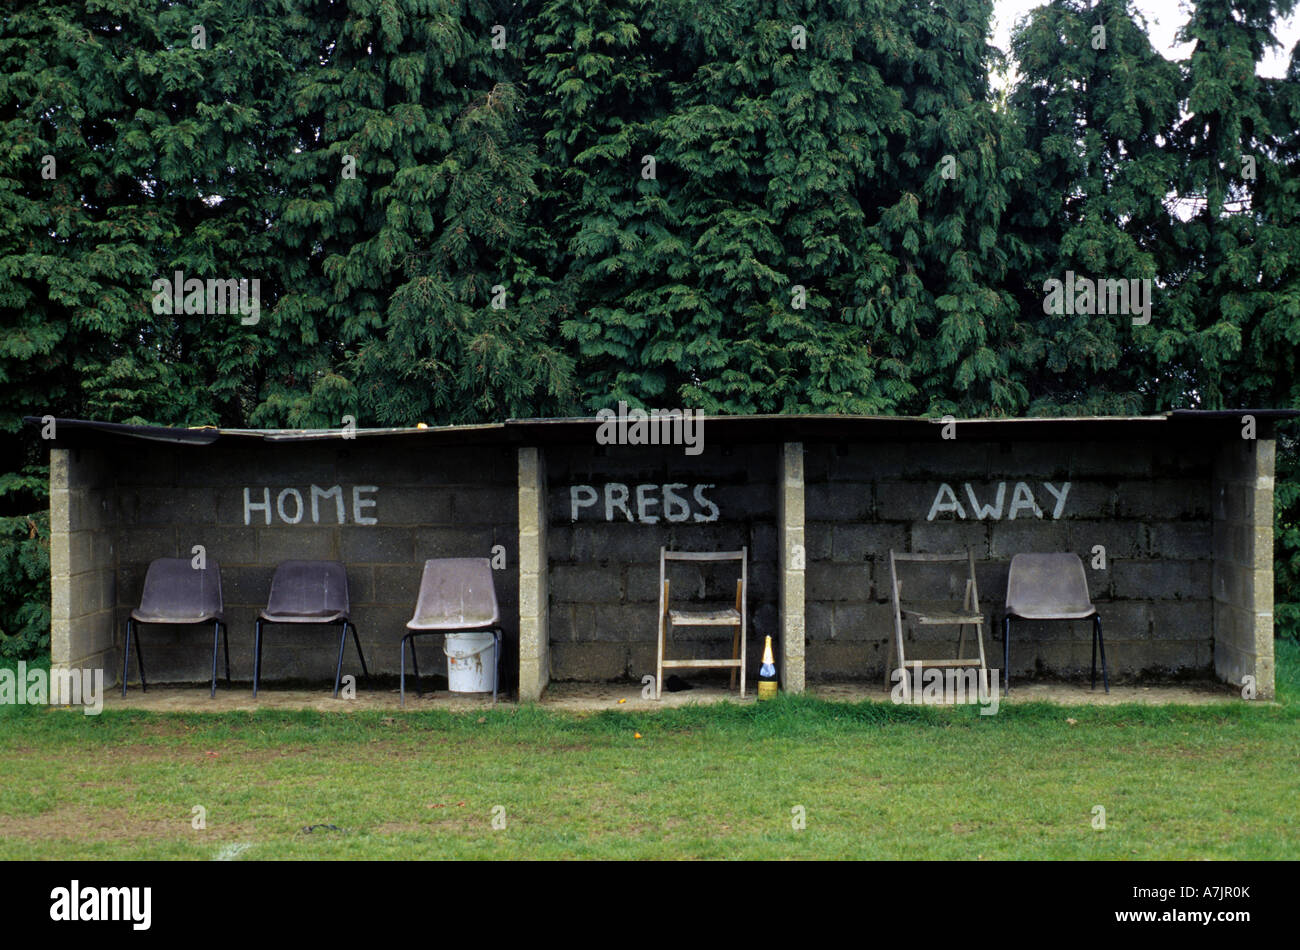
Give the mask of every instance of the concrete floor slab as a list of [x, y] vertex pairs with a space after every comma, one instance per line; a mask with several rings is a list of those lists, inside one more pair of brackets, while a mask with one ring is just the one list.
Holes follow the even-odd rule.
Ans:
[[[362, 710], [402, 711], [397, 689], [357, 689], [356, 699], [332, 699], [329, 689], [289, 689], [263, 688], [255, 700], [249, 687], [219, 688], [215, 698], [209, 698], [206, 686], [152, 686], [146, 693], [133, 686], [125, 698], [111, 689], [103, 702], [106, 709], [136, 709], [160, 712], [222, 712], [266, 709], [347, 712]], [[1064, 705], [1175, 704], [1200, 705], [1241, 701], [1239, 693], [1222, 684], [1200, 682], [1145, 686], [1114, 685], [1108, 695], [1100, 688], [1091, 691], [1085, 683], [1052, 682], [1014, 684], [1010, 696], [1000, 695], [1001, 703], [1051, 702]], [[706, 704], [724, 701], [755, 703], [752, 692], [741, 701], [737, 691], [706, 683], [677, 693], [664, 692], [660, 700], [643, 699], [640, 684], [551, 683], [541, 704], [544, 708], [580, 712], [608, 709], [650, 711], [693, 703]], [[453, 694], [440, 689], [421, 698], [408, 690], [405, 712], [438, 709], [454, 711], [480, 710], [492, 707], [491, 694]], [[890, 691], [878, 684], [848, 682], [810, 684], [806, 695], [834, 702], [890, 701]], [[500, 699], [501, 706], [517, 705], [513, 696]]]

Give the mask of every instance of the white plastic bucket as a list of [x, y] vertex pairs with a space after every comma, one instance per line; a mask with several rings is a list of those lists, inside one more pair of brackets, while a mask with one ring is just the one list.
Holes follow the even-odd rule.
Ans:
[[447, 658], [449, 686], [451, 692], [463, 693], [492, 692], [494, 684], [495, 662], [495, 636], [490, 632], [470, 632], [466, 633], [452, 633], [445, 636], [444, 651]]

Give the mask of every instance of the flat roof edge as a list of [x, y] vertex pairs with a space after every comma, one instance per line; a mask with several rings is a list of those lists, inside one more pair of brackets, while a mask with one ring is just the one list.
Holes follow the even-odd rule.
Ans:
[[[73, 443], [85, 436], [111, 440], [138, 439], [184, 445], [210, 445], [223, 439], [252, 440], [275, 443], [419, 437], [487, 444], [519, 444], [558, 441], [576, 437], [584, 441], [603, 420], [595, 415], [583, 417], [509, 419], [499, 423], [461, 425], [339, 429], [224, 429], [208, 426], [187, 428], [102, 422], [94, 420], [25, 416], [23, 423], [41, 427], [53, 420], [56, 436], [61, 429], [74, 433]], [[708, 415], [699, 418], [711, 428], [729, 430], [734, 437], [770, 437], [784, 441], [842, 439], [873, 431], [899, 439], [944, 423], [944, 417], [810, 414]], [[1037, 437], [1059, 428], [1063, 436], [1112, 429], [1162, 429], [1171, 425], [1236, 423], [1247, 414], [1264, 423], [1285, 422], [1300, 416], [1300, 409], [1179, 410], [1156, 415], [1134, 416], [1058, 416], [954, 419], [957, 427], [995, 430], [1004, 438], [1019, 430]]]

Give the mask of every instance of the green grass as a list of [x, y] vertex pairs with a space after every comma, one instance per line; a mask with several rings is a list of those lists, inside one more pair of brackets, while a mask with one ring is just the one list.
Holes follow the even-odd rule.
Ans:
[[[93, 718], [68, 710], [0, 708], [0, 858], [212, 858], [236, 845], [242, 858], [847, 858], [1294, 859], [1300, 856], [1300, 645], [1278, 643], [1277, 705], [1062, 707], [1047, 704], [1005, 705], [997, 716], [980, 717], [973, 708], [898, 707], [885, 703], [835, 704], [797, 696], [751, 706], [684, 707], [653, 713], [606, 712], [584, 716], [529, 707], [474, 713], [287, 713], [167, 715], [115, 710]], [[791, 808], [806, 809], [806, 830], [791, 828]], [[195, 805], [206, 808], [207, 829], [190, 827]], [[1106, 808], [1106, 829], [1091, 827], [1096, 804]], [[493, 806], [504, 807], [505, 829], [492, 829]], [[306, 834], [304, 825], [337, 825]]]

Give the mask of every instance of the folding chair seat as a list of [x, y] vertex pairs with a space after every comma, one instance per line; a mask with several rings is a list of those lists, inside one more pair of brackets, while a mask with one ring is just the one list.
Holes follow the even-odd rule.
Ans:
[[1063, 552], [1059, 553], [1024, 553], [1013, 556], [1009, 572], [1004, 622], [1004, 691], [1009, 692], [1009, 662], [1011, 621], [1013, 617], [1025, 620], [1074, 620], [1091, 618], [1093, 622], [1091, 688], [1095, 689], [1096, 679], [1097, 653], [1100, 646], [1104, 688], [1109, 693], [1108, 676], [1100, 616], [1090, 597], [1084, 565], [1076, 553]]
[[147, 690], [141, 644], [138, 626], [144, 624], [188, 625], [212, 622], [214, 626], [211, 687], [210, 696], [215, 696], [219, 638], [225, 642], [225, 667], [228, 686], [230, 682], [228, 634], [224, 618], [220, 566], [215, 559], [207, 559], [204, 567], [196, 569], [188, 558], [160, 558], [151, 562], [147, 571], [139, 607], [132, 610], [126, 622], [122, 683], [122, 695], [126, 696], [131, 642], [134, 635], [142, 692]]
[[[660, 597], [658, 618], [657, 663], [655, 687], [656, 699], [661, 695], [664, 669], [687, 668], [727, 668], [731, 670], [731, 686], [735, 688], [738, 670], [741, 698], [745, 697], [747, 644], [747, 546], [738, 551], [716, 552], [693, 552], [671, 551], [661, 547], [660, 558]], [[666, 563], [670, 561], [707, 562], [739, 562], [740, 575], [736, 582], [735, 608], [705, 609], [670, 609], [670, 583], [666, 573]], [[732, 655], [731, 659], [669, 659], [665, 657], [666, 639], [677, 626], [729, 627], [733, 629]]]
[[446, 558], [427, 560], [424, 565], [414, 617], [406, 624], [408, 630], [400, 643], [401, 702], [404, 706], [405, 688], [405, 660], [408, 643], [414, 670], [418, 695], [423, 696], [413, 638], [420, 635], [481, 631], [494, 633], [495, 639], [495, 667], [493, 683], [493, 703], [497, 701], [502, 641], [502, 632], [499, 625], [500, 615], [490, 560], [486, 558]]
[[[894, 638], [891, 644], [889, 662], [886, 671], [886, 685], [890, 684], [895, 668], [903, 672], [904, 698], [911, 699], [911, 681], [907, 674], [908, 661], [906, 657], [904, 637], [904, 622], [921, 626], [957, 626], [959, 630], [957, 657], [950, 659], [910, 660], [912, 667], [938, 667], [945, 668], [978, 667], [982, 672], [987, 670], [983, 633], [984, 616], [979, 606], [973, 554], [969, 549], [963, 554], [919, 554], [897, 553], [890, 549], [891, 598], [894, 612]], [[941, 600], [910, 600], [904, 603], [902, 597], [903, 580], [899, 578], [898, 564], [907, 562], [956, 563], [967, 562], [967, 573], [962, 600], [958, 603]], [[964, 657], [967, 626], [975, 626], [978, 657]], [[893, 665], [896, 656], [899, 666]]]
[[340, 561], [289, 560], [278, 565], [273, 577], [267, 607], [260, 613], [256, 623], [253, 695], [257, 696], [260, 680], [263, 627], [274, 624], [304, 624], [325, 625], [342, 624], [333, 696], [338, 697], [343, 655], [349, 627], [360, 658], [363, 676], [369, 677], [355, 624], [350, 620], [350, 602], [346, 568]]

